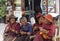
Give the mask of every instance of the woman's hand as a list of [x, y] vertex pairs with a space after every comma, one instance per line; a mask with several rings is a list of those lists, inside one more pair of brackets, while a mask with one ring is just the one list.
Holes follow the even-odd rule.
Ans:
[[33, 29], [34, 30], [38, 29], [37, 28], [36, 25]]
[[45, 30], [41, 27], [39, 27], [40, 31], [41, 31]]
[[24, 34], [26, 34], [26, 32], [21, 31], [20, 33], [23, 35]]
[[27, 35], [30, 35], [32, 33], [28, 32], [27, 31]]
[[25, 33], [21, 32], [19, 33], [23, 34]]
[[17, 34], [18, 32], [16, 30], [12, 29], [9, 30]]
[[48, 34], [49, 31], [44, 29], [43, 28], [43, 32], [47, 34]]
[[49, 31], [46, 31], [48, 30], [41, 28], [43, 27], [38, 28], [41, 30], [39, 31], [46, 33], [47, 35]]

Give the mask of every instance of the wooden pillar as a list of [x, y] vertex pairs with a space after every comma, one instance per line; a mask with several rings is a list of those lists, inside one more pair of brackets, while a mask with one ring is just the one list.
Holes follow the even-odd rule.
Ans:
[[25, 0], [21, 0], [21, 6], [22, 10], [25, 9]]
[[15, 0], [12, 0], [12, 12], [14, 15], [15, 5], [14, 4]]
[[48, 0], [46, 0], [46, 12], [48, 15]]

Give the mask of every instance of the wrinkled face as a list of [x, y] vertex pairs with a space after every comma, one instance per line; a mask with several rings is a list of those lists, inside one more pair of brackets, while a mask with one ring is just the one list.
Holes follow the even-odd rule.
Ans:
[[39, 24], [43, 22], [44, 20], [43, 16], [42, 18], [41, 16], [38, 20]]
[[27, 21], [27, 19], [25, 17], [21, 19], [21, 23], [22, 25], [26, 25]]
[[50, 22], [46, 19], [45, 18], [45, 23], [48, 24]]
[[11, 24], [15, 23], [15, 19], [13, 18], [11, 18], [10, 21]]

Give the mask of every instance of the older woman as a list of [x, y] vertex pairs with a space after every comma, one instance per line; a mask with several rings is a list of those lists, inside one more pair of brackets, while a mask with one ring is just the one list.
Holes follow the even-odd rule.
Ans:
[[31, 24], [27, 22], [27, 18], [24, 16], [22, 17], [21, 17], [20, 21], [21, 25], [20, 32], [21, 36], [14, 41], [30, 41], [29, 38], [32, 33], [32, 25]]
[[35, 36], [33, 41], [41, 41], [39, 40], [43, 38], [39, 36], [41, 35], [39, 34], [40, 32], [40, 28], [44, 27], [42, 26], [44, 21], [44, 18], [42, 14], [40, 13], [39, 12], [36, 16], [36, 22], [33, 27], [33, 31]]
[[[55, 27], [53, 23], [53, 17], [50, 14], [48, 14], [45, 17], [43, 24], [41, 27], [39, 26], [40, 31], [38, 33], [35, 38], [34, 41], [38, 40], [37, 41], [52, 41], [52, 37], [54, 36], [55, 33]], [[41, 28], [42, 27], [42, 28]]]
[[16, 22], [17, 18], [13, 15], [12, 14], [9, 18], [9, 21], [6, 27], [4, 32], [7, 36], [4, 41], [12, 41], [14, 37], [16, 37], [19, 32], [20, 34], [20, 24]]
[[44, 29], [47, 31], [44, 32], [48, 32], [44, 34], [46, 34], [46, 38], [44, 38], [44, 41], [52, 41], [52, 38], [55, 34], [55, 26], [53, 22], [53, 17], [49, 14], [48, 13], [45, 17], [45, 25]]

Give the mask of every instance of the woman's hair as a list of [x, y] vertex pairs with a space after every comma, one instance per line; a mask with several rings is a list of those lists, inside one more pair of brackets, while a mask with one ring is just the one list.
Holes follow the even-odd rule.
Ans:
[[[10, 21], [12, 18], [8, 18], [10, 19], [6, 21], [9, 22], [10, 22]], [[17, 18], [15, 18], [14, 17], [15, 21], [17, 21]]]
[[21, 19], [26, 18], [27, 20], [26, 16], [22, 16], [20, 19], [20, 23], [21, 21]]
[[35, 18], [36, 23], [38, 23], [39, 18], [42, 18], [40, 17], [44, 18], [43, 15], [37, 18]]

